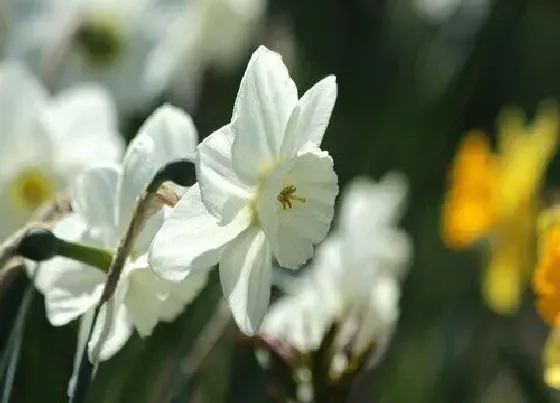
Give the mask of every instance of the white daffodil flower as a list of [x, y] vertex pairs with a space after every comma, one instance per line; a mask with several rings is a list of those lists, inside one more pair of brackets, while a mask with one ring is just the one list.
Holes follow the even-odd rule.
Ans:
[[168, 29], [169, 20], [183, 7], [184, 0], [54, 0], [26, 1], [12, 0], [14, 6], [11, 13], [12, 29], [8, 39], [7, 51], [10, 56], [23, 61], [31, 68], [38, 72], [55, 89], [65, 88], [77, 82], [93, 81], [105, 84], [111, 91], [120, 109], [126, 110], [141, 107], [150, 101], [139, 88], [145, 68], [145, 61], [155, 45], [159, 42]]
[[[134, 204], [157, 170], [176, 158], [193, 158], [198, 135], [190, 117], [178, 109], [167, 105], [157, 109], [147, 120], [127, 149], [122, 166], [114, 164], [93, 167], [80, 176], [75, 186], [74, 193], [73, 213], [58, 223], [54, 230], [55, 234], [61, 238], [103, 248], [115, 252], [118, 241], [128, 224]], [[159, 321], [172, 321], [197, 294], [206, 282], [206, 273], [202, 272], [183, 283], [171, 283], [156, 276], [148, 267], [147, 254], [151, 240], [163, 221], [164, 212], [160, 211], [149, 220], [126, 263], [114, 296], [101, 310], [93, 331], [89, 347], [90, 356], [101, 361], [108, 359], [124, 345], [135, 328], [141, 336], [148, 336]], [[56, 326], [64, 325], [83, 315], [90, 315], [98, 302], [106, 279], [106, 273], [80, 262], [64, 258], [55, 258], [42, 264], [36, 282], [39, 289], [45, 296], [46, 311], [49, 321]], [[101, 338], [102, 328], [110, 328], [107, 338]], [[113, 312], [107, 313], [107, 307], [113, 307]], [[107, 320], [111, 320], [111, 326], [105, 326]], [[102, 345], [98, 345], [100, 339], [105, 341]]]
[[96, 163], [116, 161], [122, 157], [123, 143], [118, 131], [114, 104], [108, 93], [94, 85], [84, 85], [67, 90], [52, 98], [35, 78], [18, 63], [9, 61], [0, 64], [0, 110], [2, 122], [0, 156], [0, 239], [4, 238], [25, 223], [38, 206], [53, 198], [56, 192], [64, 189], [80, 171]]
[[273, 257], [281, 266], [296, 269], [312, 256], [314, 244], [320, 242], [328, 232], [332, 218], [334, 201], [338, 191], [337, 177], [333, 169], [333, 159], [319, 148], [334, 105], [337, 89], [334, 76], [330, 76], [317, 83], [298, 100], [296, 87], [279, 55], [262, 46], [252, 56], [240, 85], [231, 122], [206, 138], [197, 148], [197, 177], [199, 182], [190, 188], [177, 204], [154, 239], [150, 253], [151, 265], [158, 274], [168, 280], [181, 281], [192, 274], [207, 270], [218, 262], [222, 287], [238, 326], [248, 335], [257, 332], [269, 302]]
[[351, 353], [357, 355], [364, 353], [374, 343], [383, 346], [392, 333], [398, 317], [398, 305], [400, 284], [410, 260], [411, 244], [406, 234], [395, 226], [401, 215], [407, 184], [401, 176], [389, 173], [378, 185], [366, 179], [359, 179], [350, 184], [343, 197], [338, 227], [318, 248], [316, 257], [304, 278], [295, 280], [293, 286], [288, 286], [288, 295], [273, 306], [264, 321], [260, 333], [265, 338], [282, 340], [304, 353], [318, 349], [326, 333], [334, 322], [340, 324], [335, 343], [346, 346], [351, 340]]
[[219, 70], [230, 70], [237, 67], [248, 51], [257, 28], [264, 16], [267, 0], [190, 0], [185, 2], [184, 9], [175, 16], [166, 33], [152, 51], [147, 61], [144, 79], [145, 89], [153, 96], [169, 90], [171, 95], [182, 101], [189, 102], [196, 98], [204, 71], [211, 66]]

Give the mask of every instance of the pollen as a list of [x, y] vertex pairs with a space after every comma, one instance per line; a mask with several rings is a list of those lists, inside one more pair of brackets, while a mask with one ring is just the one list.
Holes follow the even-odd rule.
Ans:
[[10, 194], [12, 203], [16, 209], [26, 211], [33, 211], [39, 206], [53, 197], [55, 190], [53, 180], [48, 174], [41, 170], [37, 169], [28, 169], [17, 174], [10, 186]]
[[302, 197], [295, 194], [297, 188], [293, 185], [286, 185], [280, 192], [277, 197], [278, 202], [281, 204], [283, 210], [290, 209], [294, 208], [292, 202], [297, 201], [297, 202], [306, 203], [306, 198]]

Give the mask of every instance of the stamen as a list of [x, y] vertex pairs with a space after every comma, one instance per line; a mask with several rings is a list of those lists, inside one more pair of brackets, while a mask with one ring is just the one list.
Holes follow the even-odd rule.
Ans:
[[287, 208], [292, 209], [293, 207], [292, 201], [297, 201], [303, 203], [307, 202], [304, 197], [294, 194], [297, 188], [293, 185], [286, 185], [281, 191], [278, 195], [277, 199], [281, 204], [283, 210], [286, 210]]

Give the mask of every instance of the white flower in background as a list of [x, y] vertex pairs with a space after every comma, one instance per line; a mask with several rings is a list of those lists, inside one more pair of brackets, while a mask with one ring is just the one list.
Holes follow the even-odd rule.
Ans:
[[218, 262], [222, 287], [236, 321], [243, 332], [251, 335], [257, 331], [269, 303], [273, 258], [282, 266], [296, 269], [313, 255], [313, 246], [325, 237], [332, 219], [334, 202], [338, 189], [332, 158], [319, 148], [334, 105], [337, 89], [334, 76], [330, 76], [317, 83], [299, 99], [295, 85], [279, 55], [261, 46], [252, 56], [240, 85], [231, 122], [206, 138], [197, 148], [197, 177], [199, 182], [190, 188], [177, 204], [154, 239], [150, 253], [151, 265], [157, 273], [168, 280], [181, 281], [190, 275], [207, 270]]
[[[122, 165], [108, 165], [93, 167], [81, 175], [75, 186], [73, 207], [75, 212], [63, 219], [54, 229], [55, 234], [60, 238], [100, 247], [115, 252], [119, 238], [128, 224], [135, 201], [151, 180], [156, 171], [167, 163], [177, 158], [193, 158], [197, 137], [196, 130], [189, 116], [172, 106], [163, 106], [155, 111], [147, 120], [128, 148]], [[135, 328], [141, 336], [148, 336], [159, 321], [172, 321], [197, 294], [206, 282], [206, 273], [202, 272], [183, 283], [170, 283], [156, 276], [148, 267], [147, 254], [150, 242], [163, 221], [164, 212], [160, 211], [148, 221], [125, 265], [113, 299], [101, 309], [89, 346], [90, 358], [96, 350], [101, 361], [108, 359], [124, 345]], [[87, 315], [83, 322], [92, 321], [88, 317], [99, 300], [106, 277], [105, 273], [94, 267], [67, 258], [55, 258], [42, 264], [36, 281], [37, 287], [45, 296], [46, 313], [51, 324], [59, 327], [83, 315]], [[108, 317], [111, 321], [110, 332], [103, 345], [98, 345], [102, 329]], [[115, 309], [111, 314], [107, 314], [108, 305]]]
[[41, 75], [53, 88], [64, 88], [77, 82], [94, 81], [103, 83], [111, 90], [120, 108], [126, 109], [140, 107], [150, 101], [139, 88], [145, 67], [145, 60], [167, 30], [169, 21], [184, 5], [186, 0], [12, 0], [12, 29], [8, 41], [8, 54], [23, 61], [30, 67], [37, 71], [41, 71]]
[[94, 85], [84, 85], [70, 89], [53, 98], [30, 73], [17, 63], [8, 61], [0, 64], [0, 110], [2, 122], [0, 156], [0, 239], [4, 238], [27, 221], [38, 206], [54, 197], [56, 192], [64, 189], [79, 172], [95, 163], [115, 161], [122, 157], [123, 142], [118, 132], [114, 105], [108, 93]]
[[252, 43], [252, 38], [264, 16], [267, 0], [187, 0], [184, 9], [175, 16], [167, 31], [148, 58], [144, 78], [145, 89], [152, 95], [160, 94], [167, 89], [179, 99], [189, 102], [196, 98], [204, 71], [211, 66], [219, 70], [232, 70], [244, 59]]
[[[288, 295], [272, 306], [263, 323], [260, 333], [267, 340], [282, 340], [302, 352], [310, 352], [318, 349], [327, 331], [335, 321], [339, 326], [335, 342], [341, 348], [351, 344], [350, 354], [358, 356], [367, 351], [374, 343], [383, 346], [392, 333], [398, 317], [399, 284], [409, 264], [411, 252], [410, 242], [406, 234], [395, 226], [400, 217], [406, 192], [406, 183], [403, 177], [389, 173], [378, 185], [366, 179], [358, 179], [349, 185], [342, 198], [338, 228], [318, 247], [317, 255], [308, 272], [302, 279], [296, 279], [293, 286], [288, 286]], [[337, 372], [341, 357], [335, 356], [332, 371]]]

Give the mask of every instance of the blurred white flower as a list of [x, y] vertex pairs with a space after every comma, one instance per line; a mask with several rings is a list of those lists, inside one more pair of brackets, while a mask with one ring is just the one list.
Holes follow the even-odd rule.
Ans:
[[334, 76], [330, 76], [317, 83], [298, 100], [297, 90], [280, 55], [261, 46], [252, 56], [240, 85], [231, 122], [206, 138], [199, 146], [197, 152], [197, 184], [191, 187], [175, 207], [154, 239], [150, 255], [152, 266], [161, 277], [174, 281], [181, 281], [192, 274], [207, 270], [218, 262], [222, 287], [238, 326], [248, 335], [257, 332], [269, 302], [273, 257], [283, 266], [296, 269], [313, 255], [313, 246], [325, 237], [332, 219], [334, 202], [338, 189], [332, 158], [319, 148], [335, 102], [337, 89]]
[[127, 109], [141, 107], [150, 100], [139, 88], [145, 67], [146, 59], [155, 45], [167, 31], [169, 20], [186, 4], [184, 0], [12, 0], [12, 32], [8, 39], [8, 49], [9, 55], [24, 61], [29, 67], [41, 72], [41, 76], [54, 88], [64, 88], [77, 82], [92, 81], [104, 83], [112, 92], [120, 109]]
[[168, 88], [172, 95], [183, 101], [190, 102], [196, 97], [204, 70], [210, 66], [222, 70], [229, 70], [235, 67], [245, 56], [252, 42], [251, 39], [264, 16], [267, 0], [190, 0], [185, 3], [184, 9], [175, 16], [166, 33], [153, 50], [148, 59], [144, 79], [145, 87], [150, 94], [160, 94]]
[[[377, 184], [366, 179], [357, 179], [348, 186], [342, 198], [338, 228], [318, 247], [317, 255], [308, 272], [300, 279], [295, 279], [292, 286], [288, 286], [288, 295], [273, 306], [265, 318], [260, 333], [267, 340], [280, 340], [303, 352], [310, 352], [318, 349], [325, 335], [333, 324], [337, 323], [338, 327], [334, 342], [343, 351], [359, 357], [374, 345], [383, 346], [392, 333], [398, 317], [399, 285], [411, 258], [411, 244], [406, 234], [396, 226], [401, 214], [406, 192], [406, 183], [403, 177], [396, 174], [388, 174]], [[337, 364], [348, 361], [347, 357], [334, 356], [331, 370], [335, 372], [341, 371]]]
[[[146, 187], [157, 170], [170, 161], [180, 157], [194, 157], [194, 150], [197, 140], [197, 133], [190, 117], [183, 112], [170, 106], [163, 106], [155, 111], [147, 120], [128, 148], [122, 165], [105, 165], [93, 167], [80, 176], [74, 190], [74, 212], [59, 222], [54, 231], [58, 237], [115, 251], [119, 238], [128, 224], [133, 206], [138, 196]], [[159, 321], [172, 321], [197, 294], [206, 282], [206, 273], [202, 272], [183, 283], [170, 283], [156, 276], [148, 266], [147, 253], [151, 240], [163, 221], [164, 212], [160, 211], [148, 221], [125, 265], [114, 296], [101, 310], [89, 346], [89, 353], [102, 361], [108, 359], [124, 345], [135, 328], [141, 336], [148, 336]], [[85, 322], [99, 300], [106, 277], [105, 273], [98, 269], [67, 258], [55, 258], [42, 264], [36, 283], [37, 288], [45, 295], [46, 313], [51, 324], [58, 326], [66, 324], [82, 315], [86, 315]], [[103, 345], [98, 345], [102, 329], [110, 319], [110, 331]], [[108, 307], [113, 308], [113, 312], [107, 313]]]
[[82, 170], [96, 163], [116, 161], [122, 157], [123, 142], [118, 132], [114, 104], [108, 93], [96, 86], [86, 85], [72, 88], [52, 98], [35, 78], [21, 66], [15, 62], [8, 61], [0, 64], [0, 110], [2, 123], [0, 157], [0, 239], [22, 226], [38, 206], [54, 197], [55, 192], [62, 190]]

